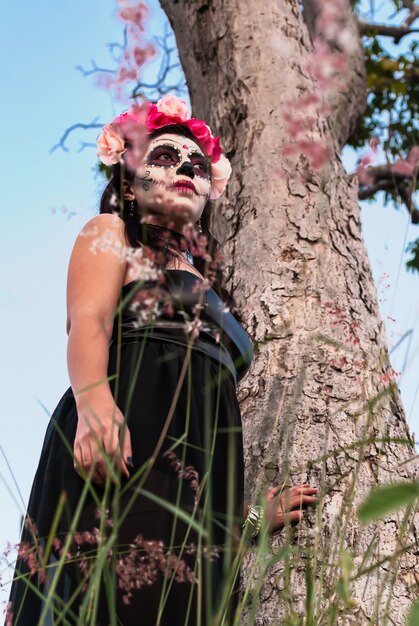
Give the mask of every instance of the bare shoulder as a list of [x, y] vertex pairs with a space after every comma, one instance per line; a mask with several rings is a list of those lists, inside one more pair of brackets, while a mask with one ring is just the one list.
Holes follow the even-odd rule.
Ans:
[[115, 236], [117, 242], [118, 238], [122, 245], [129, 245], [125, 235], [125, 223], [117, 214], [109, 213], [103, 213], [94, 216], [84, 225], [79, 234], [79, 236], [87, 237], [91, 239], [97, 236], [103, 235], [107, 233], [111, 235]]
[[125, 224], [116, 214], [99, 214], [90, 219], [83, 227], [79, 233], [74, 244], [69, 263], [67, 279], [67, 330], [77, 316], [90, 315], [96, 316], [105, 326], [111, 332], [114, 313], [116, 308], [127, 269], [126, 254]]

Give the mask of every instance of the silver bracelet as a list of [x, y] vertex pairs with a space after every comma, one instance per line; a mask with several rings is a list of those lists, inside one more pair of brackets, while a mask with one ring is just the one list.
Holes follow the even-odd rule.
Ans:
[[260, 530], [263, 521], [264, 515], [264, 511], [262, 506], [256, 505], [249, 505], [248, 512], [246, 519], [242, 526], [243, 529], [249, 526], [252, 530], [251, 539], [257, 536]]

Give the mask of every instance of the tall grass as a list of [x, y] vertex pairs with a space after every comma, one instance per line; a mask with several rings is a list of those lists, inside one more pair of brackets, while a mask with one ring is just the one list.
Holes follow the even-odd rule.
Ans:
[[[161, 584], [157, 623], [161, 620], [174, 584], [182, 584], [190, 595], [184, 623], [199, 626], [231, 626], [261, 624], [288, 626], [327, 626], [351, 624], [385, 626], [397, 623], [391, 616], [392, 595], [401, 567], [406, 568], [406, 558], [417, 551], [417, 536], [412, 532], [419, 494], [419, 483], [408, 482], [374, 491], [359, 510], [359, 520], [353, 515], [357, 483], [370, 445], [411, 446], [412, 440], [371, 437], [375, 405], [393, 391], [393, 382], [359, 409], [365, 417], [361, 436], [344, 449], [339, 446], [300, 466], [300, 472], [317, 478], [320, 491], [317, 507], [305, 513], [303, 521], [295, 526], [288, 522], [273, 539], [265, 523], [257, 539], [251, 541], [249, 527], [240, 528], [244, 519], [235, 512], [237, 451], [232, 427], [228, 439], [230, 467], [225, 475], [227, 499], [224, 522], [220, 521], [219, 511], [212, 511], [211, 494], [221, 486], [211, 483], [212, 462], [220, 418], [220, 397], [224, 377], [229, 375], [220, 365], [216, 377], [203, 382], [208, 404], [201, 407], [205, 432], [205, 473], [199, 477], [186, 463], [191, 414], [193, 333], [191, 334], [168, 415], [152, 456], [125, 481], [115, 468], [98, 440], [109, 472], [106, 483], [100, 491], [92, 481], [92, 472], [85, 474], [82, 492], [70, 523], [65, 522], [66, 492], [60, 494], [48, 533], [40, 537], [35, 519], [26, 518], [15, 579], [42, 600], [38, 625], [91, 626], [97, 624], [99, 605], [106, 595], [111, 626], [118, 626], [117, 609], [118, 593], [123, 594], [122, 602], [129, 605], [139, 588], [154, 586], [160, 576]], [[160, 537], [132, 536], [127, 545], [121, 544], [119, 530], [130, 514], [139, 494], [157, 505], [172, 523], [170, 545], [163, 545]], [[346, 480], [346, 497], [340, 504], [338, 526], [331, 528], [324, 514], [324, 503], [337, 488], [327, 471], [327, 463], [341, 455], [342, 451], [351, 452], [353, 463]], [[158, 457], [162, 452], [179, 481], [175, 503], [163, 500], [144, 486]], [[121, 372], [122, 343], [117, 345], [116, 371], [110, 374], [109, 382], [114, 381], [115, 402], [119, 399], [121, 376], [128, 376], [131, 382], [125, 404], [127, 416], [133, 413], [132, 398], [148, 338], [137, 341], [130, 372]], [[184, 432], [177, 439], [166, 438], [181, 393], [187, 398]], [[381, 518], [391, 514], [397, 548], [383, 554], [380, 547]], [[222, 555], [224, 565], [219, 595], [212, 597], [209, 581], [212, 569]], [[350, 550], [347, 539], [362, 524], [371, 526], [361, 550]], [[80, 519], [87, 501], [95, 503], [97, 517], [93, 528], [80, 527]], [[193, 492], [194, 506], [190, 512], [181, 506], [181, 491], [186, 483]], [[16, 553], [3, 554], [3, 574], [8, 571], [10, 579], [16, 563]], [[226, 541], [221, 545], [213, 542], [214, 524], [223, 526]], [[255, 498], [263, 505], [262, 462], [260, 475], [253, 481], [256, 485]], [[19, 613], [13, 605], [7, 610], [6, 623], [19, 625]], [[60, 434], [69, 456], [73, 457], [72, 447], [52, 415], [54, 426]], [[412, 606], [408, 625], [419, 624], [418, 604]], [[231, 599], [240, 579], [241, 595], [237, 606], [232, 611]], [[279, 406], [277, 428], [273, 430], [271, 443], [274, 448], [283, 415]], [[280, 473], [285, 486], [295, 478], [287, 466]], [[375, 610], [364, 611], [362, 598], [374, 597]], [[259, 618], [261, 606], [269, 606], [269, 618]], [[68, 576], [72, 581], [70, 594], [62, 593]], [[180, 524], [184, 530], [182, 543], [175, 543]], [[123, 300], [116, 315], [120, 323], [123, 307], [128, 303]]]

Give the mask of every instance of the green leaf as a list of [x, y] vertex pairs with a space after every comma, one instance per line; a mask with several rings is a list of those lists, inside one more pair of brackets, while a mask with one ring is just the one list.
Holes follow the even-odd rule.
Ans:
[[417, 626], [419, 623], [419, 601], [416, 601], [413, 605], [408, 618], [407, 626]]
[[405, 252], [411, 252], [412, 256], [406, 263], [407, 269], [413, 272], [419, 272], [419, 238], [412, 242], [408, 246]]
[[412, 483], [401, 483], [389, 485], [374, 489], [358, 510], [358, 517], [362, 523], [367, 523], [373, 520], [379, 519], [390, 513], [415, 502], [419, 497], [419, 482]]

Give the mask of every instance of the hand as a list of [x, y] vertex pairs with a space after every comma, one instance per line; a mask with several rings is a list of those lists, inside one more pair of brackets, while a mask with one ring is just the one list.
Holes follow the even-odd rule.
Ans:
[[[99, 485], [104, 485], [109, 474], [114, 482], [119, 483], [117, 476], [119, 471], [128, 478], [130, 477], [127, 465], [132, 454], [130, 434], [124, 416], [117, 406], [112, 396], [108, 397], [97, 396], [92, 398], [83, 397], [77, 402], [78, 424], [74, 444], [74, 467], [77, 473], [84, 479], [92, 472], [92, 481]], [[115, 473], [111, 472], [107, 463], [111, 463]], [[123, 441], [120, 441], [123, 430]]]
[[314, 494], [317, 494], [318, 489], [305, 484], [291, 487], [277, 486], [270, 487], [266, 495], [266, 499], [265, 512], [266, 522], [271, 533], [277, 532], [283, 528], [286, 523], [297, 523], [301, 521], [306, 507], [316, 505], [317, 499]]

